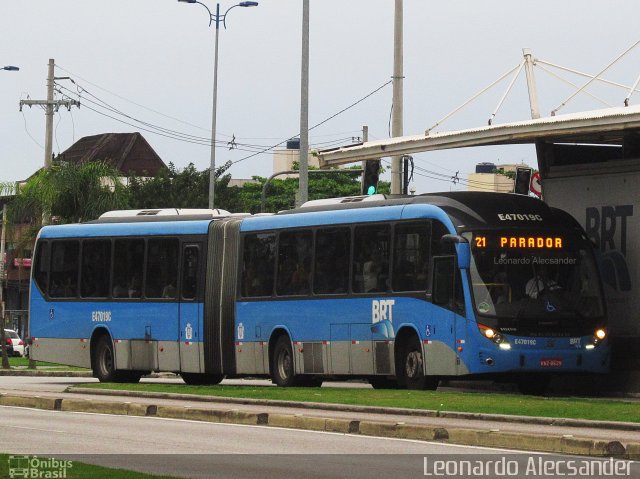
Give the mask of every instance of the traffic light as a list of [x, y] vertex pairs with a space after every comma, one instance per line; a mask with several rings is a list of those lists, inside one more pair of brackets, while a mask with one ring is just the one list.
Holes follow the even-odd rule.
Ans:
[[529, 195], [532, 172], [532, 168], [524, 167], [517, 167], [514, 187], [514, 191], [516, 194]]
[[362, 195], [372, 195], [377, 193], [380, 170], [380, 160], [368, 160], [363, 163], [365, 163], [364, 168], [362, 179]]

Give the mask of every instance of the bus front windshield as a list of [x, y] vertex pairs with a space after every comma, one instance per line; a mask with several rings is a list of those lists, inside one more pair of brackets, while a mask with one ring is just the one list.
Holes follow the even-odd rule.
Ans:
[[516, 322], [521, 319], [543, 319], [562, 318], [579, 320], [600, 318], [604, 314], [601, 290], [596, 266], [588, 240], [573, 232], [525, 232], [520, 230], [495, 233], [479, 232], [465, 235], [472, 245], [471, 277], [475, 309], [482, 316], [500, 318], [511, 318]]

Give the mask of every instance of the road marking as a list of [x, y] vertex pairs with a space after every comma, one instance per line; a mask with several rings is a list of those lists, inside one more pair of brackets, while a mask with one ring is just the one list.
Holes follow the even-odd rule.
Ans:
[[68, 433], [68, 431], [56, 430], [47, 429], [35, 428], [21, 426], [5, 425], [5, 427], [19, 429], [30, 430], [35, 431], [48, 432], [66, 434]]

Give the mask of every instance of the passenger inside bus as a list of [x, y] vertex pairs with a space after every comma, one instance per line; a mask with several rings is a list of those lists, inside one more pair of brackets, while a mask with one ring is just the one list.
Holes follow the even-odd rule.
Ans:
[[387, 290], [386, 279], [386, 275], [382, 274], [387, 270], [381, 250], [374, 246], [370, 251], [369, 260], [365, 261], [363, 265], [363, 286], [364, 292], [379, 292]]
[[536, 270], [534, 276], [526, 283], [525, 290], [527, 296], [532, 299], [536, 299], [545, 293], [556, 291], [561, 289], [560, 285], [550, 276], [547, 267], [544, 265], [540, 265]]
[[171, 282], [164, 287], [162, 293], [162, 298], [168, 298], [175, 299], [177, 296], [177, 289], [173, 283]]

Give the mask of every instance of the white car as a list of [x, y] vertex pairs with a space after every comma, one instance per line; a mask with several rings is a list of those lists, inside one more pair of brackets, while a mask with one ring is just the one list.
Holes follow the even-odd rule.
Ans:
[[5, 337], [10, 338], [13, 346], [14, 352], [14, 356], [24, 356], [24, 341], [20, 337], [17, 332], [13, 330], [5, 329]]

